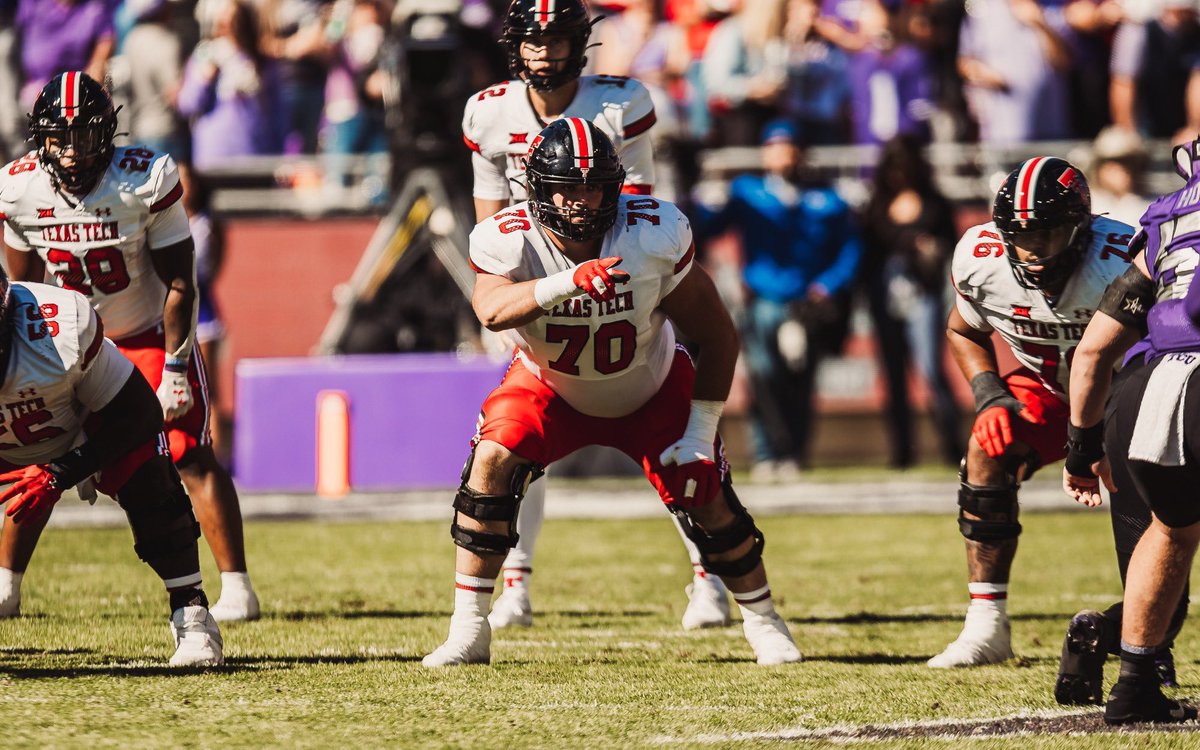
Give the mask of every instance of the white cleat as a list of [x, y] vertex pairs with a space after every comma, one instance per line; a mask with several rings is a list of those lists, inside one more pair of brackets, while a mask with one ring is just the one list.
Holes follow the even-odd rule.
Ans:
[[775, 611], [768, 615], [758, 615], [744, 611], [745, 618], [743, 624], [744, 633], [756, 656], [758, 665], [771, 666], [802, 661], [802, 655], [795, 643], [784, 620]]
[[219, 622], [258, 620], [261, 616], [261, 610], [258, 598], [253, 589], [247, 585], [234, 587], [224, 585], [219, 600], [211, 607], [210, 611], [213, 618]]
[[170, 667], [202, 667], [217, 666], [224, 663], [223, 650], [223, 642], [218, 625], [206, 607], [189, 605], [177, 609], [171, 614], [170, 623], [176, 649], [169, 661]]
[[727, 590], [720, 578], [710, 575], [695, 576], [692, 583], [685, 588], [690, 601], [682, 617], [682, 626], [686, 630], [729, 626], [732, 622]]
[[0, 618], [14, 618], [20, 616], [21, 587], [21, 578], [23, 574], [17, 574], [10, 570], [0, 567]]
[[435, 668], [473, 664], [490, 664], [490, 654], [491, 628], [486, 618], [472, 636], [470, 633], [457, 632], [452, 623], [450, 636], [445, 643], [423, 658], [422, 665], [428, 668]]
[[958, 638], [947, 646], [944, 651], [930, 659], [926, 665], [932, 668], [955, 668], [979, 666], [1002, 662], [1013, 657], [1009, 622], [1006, 615], [991, 610], [975, 611], [969, 609], [963, 629]]
[[493, 604], [491, 611], [487, 619], [491, 629], [502, 629], [508, 627], [530, 627], [533, 622], [533, 615], [528, 586], [506, 588]]

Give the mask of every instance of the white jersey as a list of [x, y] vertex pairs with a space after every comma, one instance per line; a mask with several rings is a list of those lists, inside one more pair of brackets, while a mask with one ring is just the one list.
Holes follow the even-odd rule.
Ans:
[[15, 250], [37, 252], [58, 285], [87, 295], [104, 320], [109, 336], [118, 339], [153, 328], [162, 321], [167, 288], [153, 268], [151, 252], [185, 240], [191, 235], [187, 217], [180, 201], [183, 191], [172, 157], [133, 147], [117, 147], [109, 167], [89, 194], [78, 198], [56, 191], [49, 174], [39, 166], [35, 151], [0, 169], [0, 217], [5, 221], [4, 242]]
[[957, 294], [957, 309], [967, 324], [982, 332], [998, 331], [1021, 364], [1038, 375], [1043, 384], [1064, 398], [1069, 386], [1069, 367], [1075, 348], [1098, 305], [1108, 284], [1127, 270], [1132, 257], [1127, 247], [1134, 230], [1128, 225], [1105, 217], [1094, 216], [1092, 226], [1092, 238], [1080, 264], [1053, 306], [1042, 292], [1021, 287], [1006, 256], [999, 231], [992, 222], [974, 227], [965, 233], [955, 249], [952, 265], [952, 282]]
[[[469, 98], [465, 109], [462, 129], [465, 144], [473, 150], [474, 198], [495, 200], [524, 200], [527, 196], [524, 175], [526, 157], [534, 137], [550, 123], [541, 121], [530, 103], [527, 84], [519, 80], [510, 80], [483, 90]], [[651, 141], [645, 134], [657, 119], [648, 91], [635, 79], [612, 76], [581, 76], [576, 96], [560, 117], [576, 117], [591, 121], [613, 141], [626, 174], [625, 185], [651, 187], [655, 178]]]
[[[634, 412], [658, 392], [672, 365], [676, 337], [659, 305], [691, 269], [694, 253], [691, 230], [686, 218], [673, 204], [652, 197], [621, 195], [614, 227], [604, 236], [599, 258], [621, 256], [620, 269], [630, 273], [631, 281], [617, 286], [616, 298], [599, 304], [585, 295], [569, 299], [528, 324], [503, 332], [517, 348], [517, 354], [527, 368], [581, 413], [599, 417], [619, 417]], [[470, 259], [477, 271], [502, 276], [518, 283], [538, 279], [578, 266], [557, 249], [531, 219], [527, 202], [506, 209], [477, 225], [470, 237]]]
[[83, 427], [86, 417], [108, 404], [129, 379], [134, 367], [104, 336], [104, 330], [89, 301], [80, 294], [48, 285], [13, 283], [10, 294], [12, 345], [8, 366], [0, 390], [0, 459], [19, 466], [43, 463], [59, 457], [85, 441]]

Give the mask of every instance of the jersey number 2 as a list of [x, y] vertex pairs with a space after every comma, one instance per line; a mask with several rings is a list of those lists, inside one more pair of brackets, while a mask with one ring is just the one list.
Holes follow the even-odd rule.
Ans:
[[[628, 367], [633, 360], [636, 349], [637, 328], [627, 320], [618, 320], [603, 324], [596, 330], [593, 342], [593, 369], [602, 374], [613, 374]], [[550, 368], [569, 375], [579, 375], [580, 371], [577, 362], [589, 339], [590, 327], [585, 325], [547, 324], [546, 329], [546, 342], [551, 343], [567, 343], [561, 355], [549, 363]], [[616, 352], [614, 356], [614, 341]]]
[[130, 279], [121, 251], [112, 247], [99, 247], [87, 251], [82, 259], [65, 250], [51, 249], [47, 251], [47, 262], [54, 266], [50, 269], [58, 279], [62, 287], [90, 296], [94, 288], [106, 294], [113, 294], [129, 287]]

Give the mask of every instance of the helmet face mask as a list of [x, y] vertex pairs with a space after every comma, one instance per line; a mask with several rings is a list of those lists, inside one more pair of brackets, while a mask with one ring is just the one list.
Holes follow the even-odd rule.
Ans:
[[[533, 139], [526, 169], [532, 213], [539, 224], [559, 237], [575, 241], [586, 241], [603, 236], [615, 223], [621, 189], [625, 175], [611, 141], [593, 123], [577, 118], [568, 118], [554, 122]], [[580, 185], [599, 188], [599, 201], [593, 206], [592, 200], [581, 197]]]
[[[585, 52], [591, 28], [588, 12], [581, 0], [513, 0], [505, 17], [501, 39], [508, 52], [509, 67], [512, 75], [538, 91], [552, 91], [578, 79], [586, 62]], [[529, 54], [531, 48], [546, 48], [546, 57]], [[546, 67], [531, 68], [530, 61], [546, 62]]]
[[38, 152], [40, 162], [57, 186], [77, 194], [89, 190], [108, 167], [114, 150], [113, 143], [117, 125], [116, 112], [108, 95], [98, 83], [83, 73], [69, 72], [55, 77], [42, 90], [29, 117], [29, 130]]
[[1027, 289], [1055, 291], [1065, 285], [1079, 264], [1090, 238], [1091, 213], [1090, 194], [1084, 175], [1064, 160], [1050, 157], [1036, 157], [1025, 162], [1008, 176], [997, 194], [993, 208], [993, 219], [1003, 239], [1007, 257], [1019, 284]]

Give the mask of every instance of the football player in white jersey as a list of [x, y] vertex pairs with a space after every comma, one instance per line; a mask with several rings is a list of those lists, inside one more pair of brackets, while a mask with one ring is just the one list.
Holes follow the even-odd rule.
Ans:
[[[247, 575], [238, 498], [230, 476], [215, 459], [208, 430], [209, 407], [203, 362], [195, 350], [196, 302], [194, 249], [176, 167], [170, 156], [135, 147], [113, 147], [117, 113], [102, 86], [83, 73], [71, 71], [58, 75], [42, 89], [29, 120], [35, 150], [0, 169], [0, 211], [4, 216], [4, 244], [9, 271], [16, 281], [42, 281], [48, 270], [58, 285], [85, 294], [104, 320], [109, 336], [156, 390], [163, 409], [170, 449], [222, 575], [222, 596], [212, 610], [218, 620], [255, 619], [260, 607]], [[39, 523], [6, 529], [0, 540], [0, 617], [19, 614], [20, 584], [46, 518]]]
[[[569, 118], [553, 122], [532, 140], [527, 169], [531, 198], [480, 223], [471, 234], [471, 259], [478, 272], [472, 303], [482, 324], [510, 338], [518, 352], [503, 381], [484, 401], [472, 453], [454, 501], [453, 537], [457, 550], [455, 605], [447, 641], [422, 661], [428, 668], [491, 661], [488, 607], [504, 557], [515, 542], [519, 505], [529, 483], [550, 463], [585, 445], [600, 444], [618, 448], [637, 462], [700, 550], [706, 568], [723, 579], [742, 610], [745, 634], [761, 665], [783, 664], [802, 658], [784, 622], [774, 609], [762, 561], [763, 536], [732, 490], [716, 427], [730, 386], [738, 350], [736, 331], [708, 275], [695, 262], [690, 226], [677, 207], [655, 198], [619, 194], [625, 175], [610, 139], [589, 120]], [[696, 365], [676, 343], [668, 319], [700, 346]]]
[[[592, 122], [614, 142], [627, 175], [623, 193], [649, 194], [655, 177], [650, 131], [657, 118], [647, 89], [634, 79], [606, 76], [581, 76], [592, 22], [582, 0], [513, 0], [505, 16], [501, 41], [507, 47], [513, 79], [479, 91], [467, 101], [463, 123], [464, 141], [472, 151], [474, 178], [473, 194], [477, 223], [486, 220], [514, 200], [525, 200], [524, 169], [530, 140], [550, 122], [563, 117], [578, 117]], [[490, 619], [493, 628], [532, 624], [530, 584], [535, 543], [544, 517], [545, 480], [532, 484], [525, 499], [519, 529], [520, 539], [503, 565], [504, 590], [494, 604]], [[727, 626], [731, 620], [727, 593], [719, 578], [707, 574], [696, 548], [678, 527], [693, 566], [693, 580], [686, 590], [690, 601], [681, 620], [686, 629]]]
[[176, 650], [169, 662], [173, 666], [209, 666], [223, 664], [222, 640], [202, 589], [197, 542], [199, 527], [166, 447], [161, 406], [144, 378], [105, 336], [99, 317], [81, 294], [43, 284], [11, 284], [0, 270], [0, 473], [0, 482], [14, 482], [0, 493], [0, 502], [5, 502], [9, 529], [41, 524], [65, 489], [88, 481], [117, 500], [126, 513], [133, 531], [135, 552], [161, 577], [168, 591]]
[[[1018, 519], [1018, 487], [1037, 467], [1065, 458], [1068, 418], [1067, 391], [1072, 354], [1109, 284], [1129, 268], [1132, 227], [1091, 213], [1088, 186], [1082, 173], [1061, 158], [1033, 157], [1010, 174], [995, 198], [992, 222], [971, 228], [957, 245], [952, 263], [952, 281], [958, 301], [949, 318], [947, 334], [954, 357], [973, 390], [977, 414], [960, 476], [959, 525], [967, 546], [970, 603], [961, 635], [928, 663], [932, 667], [966, 667], [1003, 661], [1013, 656], [1006, 604], [1009, 576], [1021, 528]], [[994, 331], [1008, 344], [1021, 367], [1001, 378], [992, 341]], [[1059, 702], [1079, 702], [1064, 695]]]

